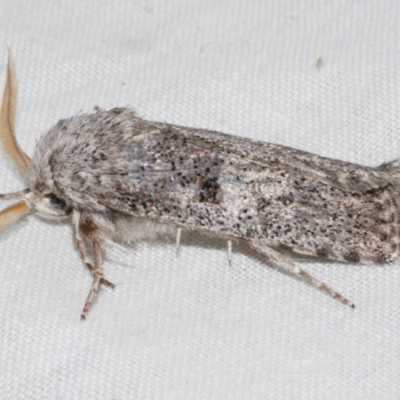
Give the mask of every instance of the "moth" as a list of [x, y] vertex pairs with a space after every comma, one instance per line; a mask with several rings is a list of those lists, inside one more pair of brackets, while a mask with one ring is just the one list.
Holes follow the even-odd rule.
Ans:
[[[346, 305], [354, 307], [353, 303], [294, 263], [290, 253], [294, 253], [356, 263], [390, 263], [398, 258], [399, 248], [399, 188], [400, 164], [398, 160], [373, 168], [327, 158], [291, 148], [212, 131], [144, 120], [130, 108], [116, 108], [106, 111], [98, 109], [91, 114], [84, 114], [61, 120], [38, 141], [33, 159], [24, 153], [14, 136], [17, 101], [17, 77], [12, 55], [10, 51], [0, 119], [0, 135], [4, 149], [24, 175], [28, 188], [19, 192], [2, 195], [4, 199], [17, 198], [18, 202], [0, 212], [0, 230], [11, 224], [35, 208], [40, 214], [56, 220], [66, 218], [71, 222], [75, 242], [84, 263], [92, 275], [92, 284], [80, 317], [86, 318], [101, 285], [115, 286], [103, 276], [102, 246], [146, 238], [156, 233], [176, 235], [178, 246], [182, 231], [195, 230], [227, 240], [230, 261], [233, 240], [239, 240], [259, 254], [271, 265], [296, 275]], [[88, 257], [90, 247], [94, 257]]]

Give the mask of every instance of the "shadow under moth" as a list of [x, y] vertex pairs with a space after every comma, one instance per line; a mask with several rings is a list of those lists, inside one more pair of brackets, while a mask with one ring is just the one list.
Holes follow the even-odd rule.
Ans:
[[[34, 208], [41, 214], [54, 219], [68, 218], [71, 222], [76, 245], [85, 264], [92, 276], [92, 284], [80, 317], [85, 319], [102, 285], [113, 286], [103, 275], [102, 260], [102, 246], [146, 238], [156, 232], [175, 235], [178, 246], [182, 231], [195, 230], [227, 240], [229, 262], [231, 258], [232, 240], [239, 240], [264, 257], [269, 264], [301, 277], [310, 284], [345, 304], [354, 307], [349, 300], [295, 264], [285, 251], [335, 260], [362, 263], [390, 263], [399, 257], [399, 214], [396, 200], [399, 190], [400, 164], [398, 160], [373, 168], [322, 157], [292, 148], [212, 131], [143, 120], [130, 108], [115, 108], [108, 111], [97, 109], [93, 114], [84, 114], [61, 120], [38, 141], [33, 159], [25, 154], [18, 144], [15, 134], [15, 122], [17, 102], [17, 78], [10, 50], [0, 118], [0, 136], [4, 149], [24, 175], [28, 188], [19, 192], [1, 195], [3, 199], [18, 198], [18, 202], [0, 212], [0, 230], [13, 223]], [[90, 246], [94, 257], [87, 255]]]

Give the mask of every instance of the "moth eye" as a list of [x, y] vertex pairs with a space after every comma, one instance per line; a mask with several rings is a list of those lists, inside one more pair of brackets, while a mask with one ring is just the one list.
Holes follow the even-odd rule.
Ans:
[[65, 200], [59, 198], [53, 194], [50, 194], [49, 196], [49, 200], [50, 202], [55, 208], [64, 212], [67, 213], [71, 211], [71, 207], [69, 207], [65, 201]]

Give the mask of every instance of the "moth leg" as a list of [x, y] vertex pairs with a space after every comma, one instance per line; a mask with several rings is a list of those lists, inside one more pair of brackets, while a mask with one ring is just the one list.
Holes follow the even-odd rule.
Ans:
[[228, 262], [231, 267], [232, 264], [232, 241], [230, 240], [228, 240], [227, 243], [228, 258]]
[[355, 305], [350, 301], [339, 293], [334, 290], [324, 283], [311, 275], [306, 271], [301, 269], [295, 265], [295, 263], [278, 252], [263, 244], [256, 242], [251, 241], [247, 242], [248, 246], [261, 255], [265, 257], [270, 264], [275, 267], [280, 268], [295, 275], [302, 277], [304, 280], [312, 286], [326, 293], [333, 298], [338, 300], [344, 304], [349, 306], [355, 309]]
[[24, 189], [24, 190], [16, 192], [8, 193], [4, 194], [0, 194], [0, 199], [5, 200], [13, 199], [17, 197], [22, 197], [30, 191], [29, 189]]
[[177, 228], [176, 239], [176, 249], [179, 250], [181, 237], [181, 228]]
[[105, 239], [105, 244], [116, 248], [130, 255], [134, 255], [135, 254], [132, 250], [125, 247], [109, 239]]
[[99, 239], [94, 239], [92, 242], [94, 257], [94, 269], [92, 274], [93, 278], [92, 284], [83, 309], [81, 315], [81, 319], [86, 319], [88, 313], [92, 307], [94, 300], [97, 296], [103, 276], [102, 263], [101, 247]]
[[[74, 239], [82, 259], [85, 265], [89, 270], [92, 275], [93, 275], [95, 269], [92, 264], [89, 258], [87, 253], [86, 246], [83, 240], [79, 229], [79, 225], [80, 213], [74, 210], [72, 218], [72, 222], [73, 228]], [[115, 285], [103, 277], [100, 282], [105, 285], [114, 289]]]

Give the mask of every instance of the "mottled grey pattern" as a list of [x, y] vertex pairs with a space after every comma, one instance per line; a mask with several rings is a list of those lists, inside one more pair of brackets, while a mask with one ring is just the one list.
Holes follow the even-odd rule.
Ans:
[[116, 225], [127, 217], [133, 231], [143, 220], [202, 231], [228, 238], [241, 238], [261, 246], [292, 250], [299, 253], [355, 262], [390, 262], [397, 258], [399, 241], [398, 212], [399, 165], [397, 161], [377, 168], [372, 168], [330, 159], [279, 145], [255, 141], [222, 133], [142, 120], [131, 109], [120, 108], [62, 120], [39, 141], [33, 161], [28, 172], [30, 188], [36, 197], [54, 195], [53, 203], [67, 212], [72, 209], [90, 213], [107, 233], [118, 237]]

